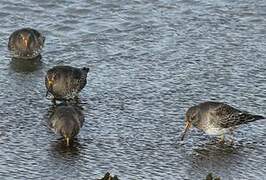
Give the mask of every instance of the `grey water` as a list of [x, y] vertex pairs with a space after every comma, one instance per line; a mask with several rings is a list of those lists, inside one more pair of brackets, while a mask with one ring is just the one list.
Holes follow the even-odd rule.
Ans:
[[[160, 179], [204, 179], [209, 172], [224, 179], [266, 179], [266, 132], [265, 119], [239, 127], [234, 134], [234, 146], [217, 144], [215, 139], [193, 128], [183, 142], [179, 141], [184, 125], [184, 114], [188, 107], [207, 100], [222, 101], [244, 110], [257, 114], [266, 115], [266, 0], [238, 0], [234, 1], [224, 0], [217, 1], [211, 0], [202, 1], [196, 0], [133, 0], [129, 1], [107, 0], [77, 0], [73, 1], [55, 0], [0, 0], [0, 153], [0, 179], [99, 179], [108, 171], [122, 179]], [[60, 139], [46, 125], [53, 107], [51, 101], [45, 97], [44, 77], [47, 70], [54, 66], [63, 64], [78, 67], [90, 67], [87, 85], [80, 94], [81, 105], [85, 116], [85, 123], [73, 145], [67, 149]], [[45, 46], [43, 50], [41, 62], [16, 62], [11, 60], [7, 48], [8, 37], [13, 31], [23, 27], [32, 27], [43, 33], [46, 38]]]

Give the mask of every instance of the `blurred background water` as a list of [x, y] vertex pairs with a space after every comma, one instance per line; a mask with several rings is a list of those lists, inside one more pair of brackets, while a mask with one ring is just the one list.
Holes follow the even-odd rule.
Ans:
[[[92, 179], [101, 178], [108, 170], [122, 179], [203, 179], [210, 172], [224, 179], [264, 179], [266, 172], [266, 140], [265, 120], [242, 126], [235, 133], [235, 146], [219, 145], [213, 143], [214, 139], [194, 128], [183, 143], [178, 140], [183, 129], [184, 114], [188, 107], [207, 100], [213, 100], [226, 102], [236, 107], [258, 114], [266, 115], [265, 107], [266, 101], [266, 0], [213, 1], [181, 0], [157, 0], [153, 1], [143, 0], [122, 1], [114, 0], [78, 0], [74, 1], [54, 0], [1, 0], [0, 5], [0, 105], [0, 175], [1, 179]], [[60, 140], [47, 127], [48, 114], [52, 107], [50, 101], [45, 98], [44, 75], [49, 68], [61, 64], [79, 67], [86, 66], [91, 67], [86, 88], [80, 94], [86, 120], [77, 140], [71, 148], [65, 148]], [[46, 36], [46, 40], [41, 63], [27, 65], [23, 63], [11, 61], [7, 48], [8, 37], [13, 31], [23, 27], [32, 27], [40, 31]]]

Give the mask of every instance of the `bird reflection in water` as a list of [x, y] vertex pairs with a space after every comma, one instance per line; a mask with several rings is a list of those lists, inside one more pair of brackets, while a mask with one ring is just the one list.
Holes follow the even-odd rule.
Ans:
[[42, 64], [41, 57], [42, 59], [41, 55], [40, 55], [35, 58], [26, 60], [17, 58], [12, 58], [11, 62], [10, 60], [10, 65], [11, 69], [15, 71], [16, 72], [33, 72], [41, 68]]

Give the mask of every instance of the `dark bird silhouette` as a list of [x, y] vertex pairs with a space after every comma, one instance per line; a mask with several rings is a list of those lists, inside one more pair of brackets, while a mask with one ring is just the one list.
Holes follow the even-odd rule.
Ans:
[[17, 30], [10, 35], [8, 45], [8, 49], [10, 53], [13, 58], [24, 59], [33, 59], [39, 56], [41, 52], [44, 45], [45, 39], [45, 38], [41, 33], [34, 29], [28, 28], [25, 28]]
[[116, 175], [112, 177], [110, 173], [108, 171], [103, 178], [97, 180], [119, 180], [117, 176]]
[[84, 121], [84, 116], [80, 108], [70, 105], [58, 105], [60, 106], [56, 106], [50, 118], [49, 125], [54, 132], [64, 137], [65, 140], [68, 147], [70, 145], [70, 141], [79, 133], [80, 129], [83, 125]]
[[45, 83], [47, 90], [46, 97], [50, 92], [53, 96], [53, 102], [56, 103], [56, 100], [69, 100], [74, 99], [78, 97], [78, 93], [84, 88], [87, 82], [87, 75], [90, 69], [85, 67], [81, 68], [77, 68], [69, 66], [56, 66], [49, 70], [48, 69], [45, 79]]
[[186, 123], [184, 132], [182, 135], [181, 140], [183, 140], [185, 135], [188, 130], [192, 125], [202, 130], [209, 135], [222, 136], [222, 143], [224, 140], [224, 135], [228, 132], [232, 132], [237, 126], [261, 119], [265, 119], [263, 116], [250, 114], [249, 112], [239, 110], [231, 106], [224, 103], [218, 102], [204, 102], [197, 105], [189, 108], [186, 113], [185, 118], [185, 123]]

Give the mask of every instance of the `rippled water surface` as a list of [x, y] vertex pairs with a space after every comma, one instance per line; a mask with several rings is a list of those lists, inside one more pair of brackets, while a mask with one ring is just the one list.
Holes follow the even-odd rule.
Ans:
[[[195, 129], [191, 131], [184, 142], [179, 141], [180, 133], [183, 129], [184, 114], [187, 108], [202, 101], [209, 100], [223, 101], [239, 108], [258, 114], [266, 115], [266, 0], [242, 0], [232, 1], [158, 0], [154, 1], [142, 0], [123, 1], [113, 0], [92, 1], [80, 0], [73, 1], [53, 0], [1, 0], [0, 5], [0, 85], [0, 116], [0, 179], [93, 179], [100, 178], [108, 171], [123, 179], [203, 179], [210, 172], [225, 179], [264, 179], [266, 172], [266, 129], [264, 120], [245, 125], [235, 131], [235, 146], [217, 145], [214, 139]], [[79, 67], [86, 66], [91, 68], [87, 85], [81, 94], [82, 107], [86, 119], [77, 140], [71, 148], [65, 148], [61, 141], [46, 125], [52, 106], [50, 101], [45, 98], [44, 74], [50, 68], [60, 63]], [[45, 47], [43, 52], [42, 63], [24, 63], [11, 61], [7, 48], [8, 36], [15, 30], [22, 27], [33, 27], [42, 32], [46, 37]]]

